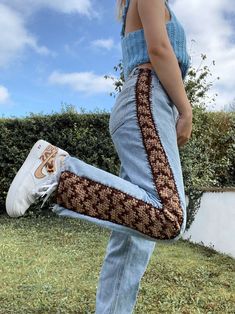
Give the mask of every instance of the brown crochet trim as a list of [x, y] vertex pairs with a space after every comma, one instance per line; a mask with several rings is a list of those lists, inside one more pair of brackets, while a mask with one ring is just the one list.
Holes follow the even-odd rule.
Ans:
[[179, 234], [183, 221], [183, 210], [180, 204], [180, 198], [174, 178], [172, 170], [160, 139], [158, 131], [155, 126], [151, 110], [151, 102], [152, 78], [150, 69], [140, 68], [135, 88], [137, 117], [141, 132], [144, 145], [153, 176], [154, 183], [163, 205], [162, 208], [157, 208], [153, 204], [145, 202], [122, 191], [95, 181], [89, 178], [77, 175], [68, 171], [62, 172], [60, 178], [57, 191], [57, 203], [67, 208], [80, 213], [86, 215], [109, 221], [126, 226], [139, 231], [155, 239], [173, 239]]

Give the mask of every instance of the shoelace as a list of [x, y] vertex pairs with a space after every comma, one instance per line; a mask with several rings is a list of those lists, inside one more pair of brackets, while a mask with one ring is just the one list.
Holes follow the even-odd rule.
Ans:
[[[50, 178], [47, 182], [47, 184], [42, 185], [38, 187], [39, 188], [33, 190], [32, 193], [33, 197], [38, 198], [44, 198], [43, 203], [42, 204], [40, 208], [42, 208], [45, 203], [51, 194], [52, 193], [56, 190], [58, 183], [59, 182], [52, 180], [55, 178]], [[46, 196], [44, 199], [45, 194]]]
[[[33, 197], [38, 198], [44, 198], [42, 204], [40, 208], [42, 208], [47, 200], [53, 192], [57, 189], [58, 183], [59, 173], [54, 173], [56, 174], [50, 174], [50, 176], [45, 182], [43, 185], [41, 185], [35, 189], [33, 189], [32, 193]], [[66, 157], [68, 155], [63, 154], [60, 156], [64, 156]], [[44, 197], [46, 195], [45, 199]]]

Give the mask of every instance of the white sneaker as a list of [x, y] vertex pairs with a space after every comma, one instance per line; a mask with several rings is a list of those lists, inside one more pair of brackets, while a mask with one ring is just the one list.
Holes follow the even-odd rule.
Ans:
[[47, 193], [47, 195], [42, 204], [41, 208], [52, 192], [56, 190], [60, 173], [63, 158], [70, 155], [67, 152], [43, 140], [38, 140], [33, 146], [26, 159], [14, 178], [10, 186], [6, 199], [6, 210], [9, 216], [14, 217], [22, 216], [26, 211], [39, 197], [44, 197]]

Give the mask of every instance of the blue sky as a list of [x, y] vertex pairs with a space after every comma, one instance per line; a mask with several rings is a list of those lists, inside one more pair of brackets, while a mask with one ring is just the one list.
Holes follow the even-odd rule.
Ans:
[[[116, 1], [104, 0], [33, 0], [0, 0], [0, 26], [1, 30], [0, 41], [0, 114], [5, 117], [16, 116], [27, 116], [30, 112], [37, 113], [50, 113], [54, 111], [60, 111], [62, 104], [72, 104], [79, 110], [81, 106], [88, 111], [97, 108], [110, 111], [115, 101], [114, 97], [109, 95], [110, 92], [115, 92], [112, 80], [103, 78], [105, 74], [116, 77], [118, 73], [114, 71], [114, 66], [120, 62], [121, 58], [120, 33], [121, 25], [116, 19], [115, 15]], [[223, 7], [220, 0], [214, 0], [210, 3], [206, 3], [201, 0], [192, 0], [188, 11], [187, 0], [168, 1], [176, 15], [185, 27], [190, 55], [193, 57], [193, 66], [197, 66], [200, 62], [199, 57], [201, 53], [207, 53], [208, 59], [208, 64], [215, 59], [214, 77], [219, 75], [221, 79], [213, 88], [211, 94], [219, 93], [218, 101], [211, 108], [215, 110], [220, 109], [235, 98], [234, 88], [235, 50], [234, 32], [235, 18], [235, 6], [230, 5], [234, 0], [223, 0]], [[191, 40], [196, 42], [193, 47]], [[202, 34], [202, 25], [204, 25], [204, 31]]]
[[[20, 5], [8, 6], [10, 1], [3, 5], [12, 13], [11, 19], [15, 18], [14, 14], [19, 14], [22, 22], [21, 27], [27, 32], [25, 42], [29, 41], [30, 38], [36, 40], [36, 48], [34, 43], [19, 43], [15, 49], [9, 47], [9, 53], [13, 50], [11, 58], [2, 54], [3, 63], [0, 56], [0, 85], [6, 88], [9, 95], [6, 100], [0, 104], [0, 114], [6, 116], [23, 116], [31, 112], [41, 112], [48, 113], [52, 111], [60, 111], [61, 103], [72, 104], [77, 107], [83, 106], [87, 111], [98, 108], [110, 111], [115, 98], [108, 93], [115, 91], [111, 80], [102, 78], [106, 75], [117, 75], [113, 68], [121, 59], [121, 49], [119, 39], [120, 24], [115, 19], [115, 5], [110, 1], [93, 1], [88, 9], [76, 7], [72, 1], [68, 13], [62, 9], [56, 10], [45, 5], [34, 9], [25, 16], [21, 11]], [[9, 38], [14, 41], [14, 33]]]

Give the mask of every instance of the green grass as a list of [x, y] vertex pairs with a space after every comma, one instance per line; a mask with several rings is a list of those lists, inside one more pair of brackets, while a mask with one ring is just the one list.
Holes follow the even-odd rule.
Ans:
[[[78, 314], [95, 313], [95, 299], [98, 279], [109, 237], [110, 231], [80, 220], [58, 217], [53, 215], [36, 217], [29, 215], [18, 219], [14, 219], [4, 216], [0, 216], [0, 314], [12, 313], [16, 314], [39, 313], [74, 313]], [[230, 257], [205, 248], [203, 246], [191, 244], [186, 241], [180, 240], [173, 244], [157, 244], [141, 283], [136, 307], [134, 313], [138, 314], [177, 313], [234, 313], [235, 305], [235, 260]]]

